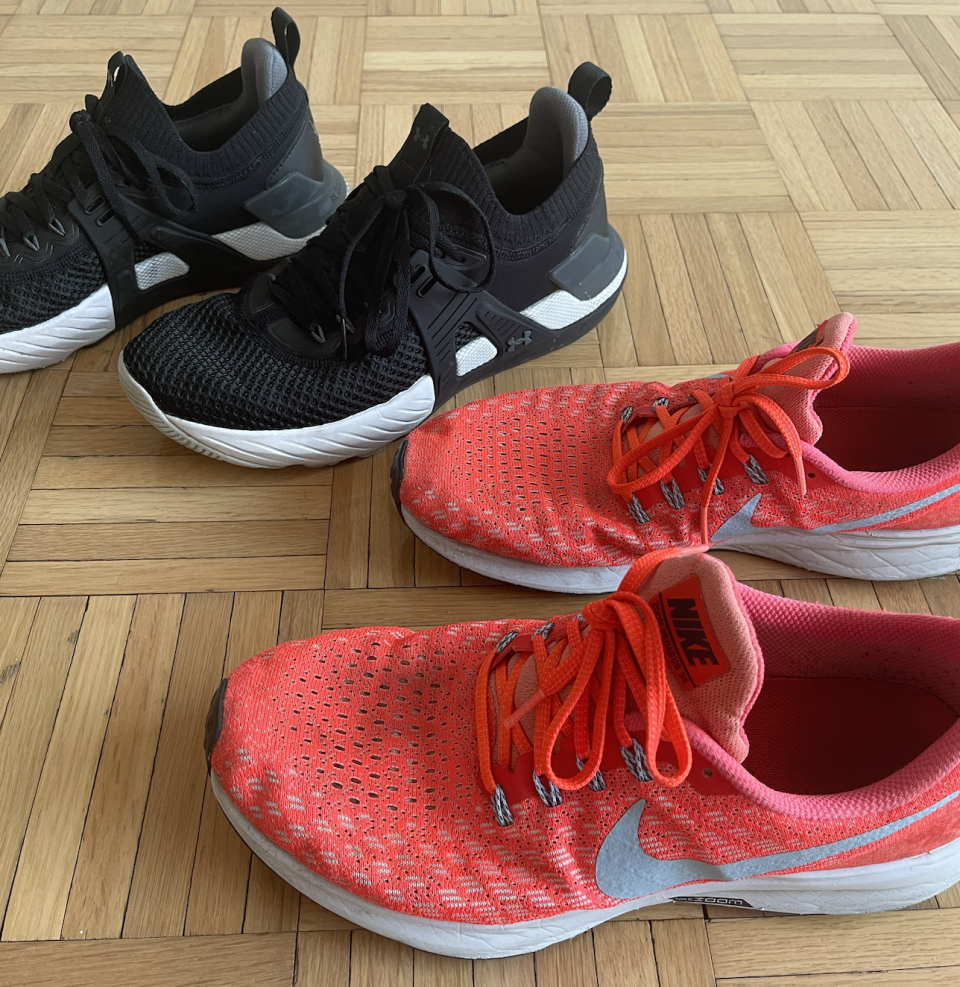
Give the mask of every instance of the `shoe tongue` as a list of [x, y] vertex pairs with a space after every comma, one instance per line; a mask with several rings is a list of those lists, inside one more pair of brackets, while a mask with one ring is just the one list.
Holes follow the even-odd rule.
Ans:
[[[751, 621], [740, 600], [736, 582], [726, 565], [708, 555], [687, 555], [665, 560], [640, 589], [640, 593], [650, 604], [659, 622], [668, 672], [667, 678], [681, 715], [707, 732], [724, 750], [741, 763], [747, 757], [749, 746], [743, 725], [763, 683], [763, 658]], [[514, 696], [515, 707], [519, 707], [538, 690], [535, 662], [528, 660], [521, 671]], [[529, 736], [533, 736], [534, 712], [530, 712], [522, 721]]]
[[[401, 187], [414, 181], [427, 182], [444, 182], [461, 190], [489, 215], [493, 194], [489, 179], [482, 163], [472, 148], [450, 128], [448, 119], [431, 104], [423, 104], [414, 121], [409, 135], [390, 165], [390, 170], [396, 184]], [[472, 226], [477, 220], [467, 204], [458, 202], [452, 195], [443, 198], [443, 219], [446, 224], [457, 218], [458, 212], [463, 211]]]
[[670, 558], [661, 564], [639, 591], [656, 613], [663, 641], [669, 683], [681, 715], [706, 731], [731, 756], [742, 763], [750, 749], [743, 725], [763, 683], [763, 659], [752, 622], [740, 600], [737, 585], [729, 569], [718, 560], [703, 554]]
[[122, 129], [133, 136], [145, 147], [162, 157], [169, 158], [175, 153], [175, 146], [182, 146], [178, 133], [166, 109], [154, 92], [131, 56], [118, 53], [110, 60], [106, 84], [95, 114], [97, 119]]
[[[822, 421], [813, 409], [819, 391], [800, 390], [794, 387], [771, 386], [762, 389], [762, 393], [774, 399], [787, 413], [793, 421], [801, 440], [813, 445], [819, 441], [823, 430]], [[848, 313], [842, 313], [824, 322], [805, 338], [784, 352], [781, 346], [760, 358], [757, 365], [763, 367], [784, 356], [815, 346], [827, 346], [846, 353], [852, 345], [857, 325], [856, 319]], [[790, 376], [804, 377], [814, 380], [824, 380], [835, 370], [835, 362], [828, 357], [817, 355], [798, 364], [789, 371]]]

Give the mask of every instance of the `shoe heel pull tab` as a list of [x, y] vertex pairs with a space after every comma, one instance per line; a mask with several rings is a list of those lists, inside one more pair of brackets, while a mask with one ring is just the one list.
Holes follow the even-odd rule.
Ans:
[[281, 7], [275, 7], [272, 13], [271, 21], [275, 39], [275, 45], [289, 68], [293, 67], [300, 49], [301, 41], [299, 31], [295, 22]]
[[603, 69], [590, 62], [583, 62], [573, 73], [568, 84], [568, 94], [582, 106], [589, 122], [605, 108], [612, 91], [612, 79]]

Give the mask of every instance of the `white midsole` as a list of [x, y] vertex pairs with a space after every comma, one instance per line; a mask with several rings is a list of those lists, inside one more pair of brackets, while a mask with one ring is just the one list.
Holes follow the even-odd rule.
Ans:
[[[960, 525], [935, 529], [822, 532], [772, 528], [723, 541], [716, 548], [763, 556], [806, 569], [846, 577], [880, 581], [924, 578], [948, 574], [960, 569]], [[603, 594], [615, 591], [630, 565], [585, 567], [551, 566], [514, 559], [458, 542], [429, 528], [402, 506], [401, 515], [415, 535], [436, 553], [462, 567], [494, 579], [539, 590], [588, 594]]]
[[93, 344], [114, 330], [115, 318], [112, 298], [108, 285], [103, 285], [76, 305], [37, 325], [0, 334], [0, 373], [8, 373], [44, 367], [61, 361], [78, 349]]
[[960, 525], [929, 529], [878, 529], [843, 532], [821, 532], [790, 528], [768, 528], [720, 542], [716, 547], [765, 556], [803, 568], [834, 575], [870, 580], [897, 580], [923, 578], [943, 575], [960, 570]]
[[458, 566], [494, 579], [538, 590], [590, 594], [603, 594], [615, 591], [630, 565], [600, 567], [555, 567], [514, 559], [458, 542], [431, 529], [418, 520], [404, 505], [401, 509], [402, 517], [415, 536], [434, 551]]
[[344, 918], [370, 930], [422, 950], [464, 958], [494, 958], [533, 951], [580, 934], [598, 924], [641, 907], [668, 902], [676, 898], [699, 897], [737, 901], [749, 907], [803, 914], [850, 914], [903, 908], [927, 899], [960, 880], [960, 838], [926, 854], [879, 864], [680, 886], [638, 899], [625, 900], [608, 908], [576, 910], [538, 920], [499, 925], [472, 924], [424, 918], [383, 908], [326, 880], [266, 838], [239, 810], [214, 776], [210, 775], [212, 790], [232, 826], [258, 857], [297, 890]]
[[628, 263], [625, 253], [621, 265], [617, 274], [600, 293], [587, 299], [580, 299], [565, 290], [556, 291], [525, 308], [521, 314], [550, 330], [556, 331], [567, 327], [588, 316], [608, 300], [620, 287], [626, 275]]
[[[0, 374], [39, 368], [59, 362], [77, 350], [97, 342], [116, 328], [114, 307], [109, 286], [104, 284], [76, 305], [39, 324], [0, 334]], [[296, 240], [284, 236], [262, 222], [212, 235], [241, 254], [258, 261], [278, 259], [299, 251], [314, 235]], [[143, 291], [162, 282], [185, 274], [189, 269], [181, 259], [170, 253], [161, 253], [134, 265], [138, 285]]]
[[332, 464], [353, 456], [369, 455], [407, 433], [431, 414], [435, 403], [433, 380], [425, 374], [409, 388], [385, 402], [333, 423], [298, 428], [271, 430], [243, 430], [207, 425], [168, 415], [159, 408], [147, 390], [132, 377], [125, 366], [122, 353], [118, 362], [119, 380], [129, 399], [148, 422], [165, 434], [189, 448], [214, 458], [237, 465], [262, 468], [279, 468], [296, 464], [314, 467]]

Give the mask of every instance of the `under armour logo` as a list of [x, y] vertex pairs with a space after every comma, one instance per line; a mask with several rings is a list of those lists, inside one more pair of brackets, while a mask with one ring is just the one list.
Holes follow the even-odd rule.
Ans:
[[424, 149], [428, 148], [431, 138], [431, 134], [421, 134], [419, 127], [416, 127], [412, 139], [416, 142], [421, 144]]
[[525, 330], [522, 336], [511, 338], [508, 342], [508, 352], [512, 352], [521, 346], [524, 346], [532, 342], [532, 334], [531, 330]]

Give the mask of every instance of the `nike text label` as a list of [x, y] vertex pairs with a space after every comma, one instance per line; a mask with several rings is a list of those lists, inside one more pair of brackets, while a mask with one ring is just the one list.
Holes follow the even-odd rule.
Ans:
[[661, 626], [669, 665], [681, 687], [689, 691], [728, 671], [730, 666], [708, 620], [698, 578], [693, 576], [659, 594], [653, 606]]

